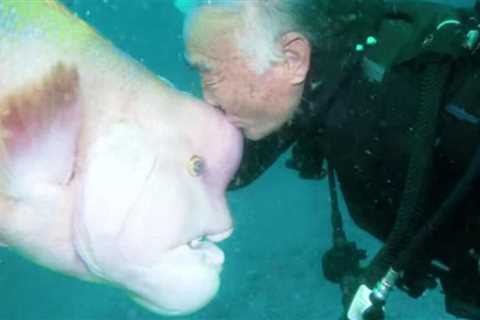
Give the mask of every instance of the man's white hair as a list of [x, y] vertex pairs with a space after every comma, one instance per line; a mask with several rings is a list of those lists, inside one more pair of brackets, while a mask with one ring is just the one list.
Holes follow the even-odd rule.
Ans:
[[262, 73], [268, 69], [273, 63], [282, 61], [284, 58], [281, 49], [279, 45], [279, 41], [283, 35], [289, 32], [294, 31], [302, 33], [308, 38], [309, 36], [298, 22], [299, 20], [297, 8], [304, 4], [306, 0], [201, 0], [197, 6], [192, 10], [193, 14], [198, 10], [206, 7], [224, 10], [230, 14], [236, 15], [241, 19], [231, 21], [240, 21], [240, 25], [235, 27], [234, 44], [252, 60], [252, 68], [258, 73]]

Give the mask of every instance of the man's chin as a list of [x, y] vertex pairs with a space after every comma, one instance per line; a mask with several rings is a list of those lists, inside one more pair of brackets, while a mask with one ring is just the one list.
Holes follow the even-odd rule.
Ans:
[[271, 134], [278, 129], [277, 127], [259, 128], [250, 128], [246, 127], [248, 128], [239, 128], [242, 132], [243, 136], [249, 140], [256, 141], [260, 140], [266, 137]]
[[268, 133], [264, 133], [253, 130], [241, 129], [242, 132], [245, 138], [246, 138], [249, 140], [256, 141], [260, 140], [268, 135]]

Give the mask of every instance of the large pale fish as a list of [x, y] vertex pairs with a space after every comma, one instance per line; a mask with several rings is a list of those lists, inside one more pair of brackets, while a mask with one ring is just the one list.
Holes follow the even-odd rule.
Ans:
[[191, 313], [206, 305], [218, 292], [224, 253], [214, 244], [229, 236], [233, 229], [232, 219], [226, 203], [225, 188], [238, 166], [241, 154], [241, 135], [219, 111], [186, 94], [179, 92], [116, 49], [87, 25], [54, 1], [42, 0], [30, 1], [0, 0], [0, 242], [45, 267], [89, 281], [104, 282], [124, 289], [136, 301], [157, 313], [175, 315]]

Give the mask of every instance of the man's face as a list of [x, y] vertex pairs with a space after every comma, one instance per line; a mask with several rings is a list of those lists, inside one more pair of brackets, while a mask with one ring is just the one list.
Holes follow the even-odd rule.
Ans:
[[189, 61], [200, 73], [204, 98], [206, 102], [222, 109], [233, 124], [242, 130], [247, 139], [257, 140], [263, 138], [277, 129], [290, 119], [298, 104], [298, 88], [293, 89], [290, 83], [284, 66], [281, 62], [274, 64], [262, 73], [257, 73], [254, 69], [254, 61], [238, 48], [234, 42], [236, 38], [234, 28], [223, 28], [208, 19], [208, 15], [203, 14], [206, 18], [199, 17], [191, 27], [187, 41], [187, 56]]

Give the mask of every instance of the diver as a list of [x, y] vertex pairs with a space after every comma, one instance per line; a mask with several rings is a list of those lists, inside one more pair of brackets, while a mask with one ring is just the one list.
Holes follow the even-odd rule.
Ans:
[[[192, 9], [185, 25], [186, 56], [190, 64], [198, 70], [201, 76], [204, 99], [221, 110], [244, 134], [246, 146], [241, 166], [230, 186], [231, 190], [245, 186], [262, 174], [287, 149], [292, 148], [292, 158], [285, 164], [306, 179], [322, 179], [328, 177], [332, 207], [333, 246], [323, 257], [323, 270], [327, 279], [339, 283], [343, 293], [344, 317], [351, 320], [384, 318], [388, 293], [396, 286], [415, 298], [440, 283], [444, 293], [447, 313], [468, 319], [480, 319], [480, 200], [478, 196], [480, 164], [480, 37], [479, 4], [473, 3], [462, 7], [428, 1], [336, 0], [273, 0], [241, 1], [209, 0]], [[362, 262], [366, 254], [347, 238], [342, 226], [342, 218], [337, 203], [337, 181], [342, 192], [350, 214], [356, 224], [385, 244], [368, 264]]]

